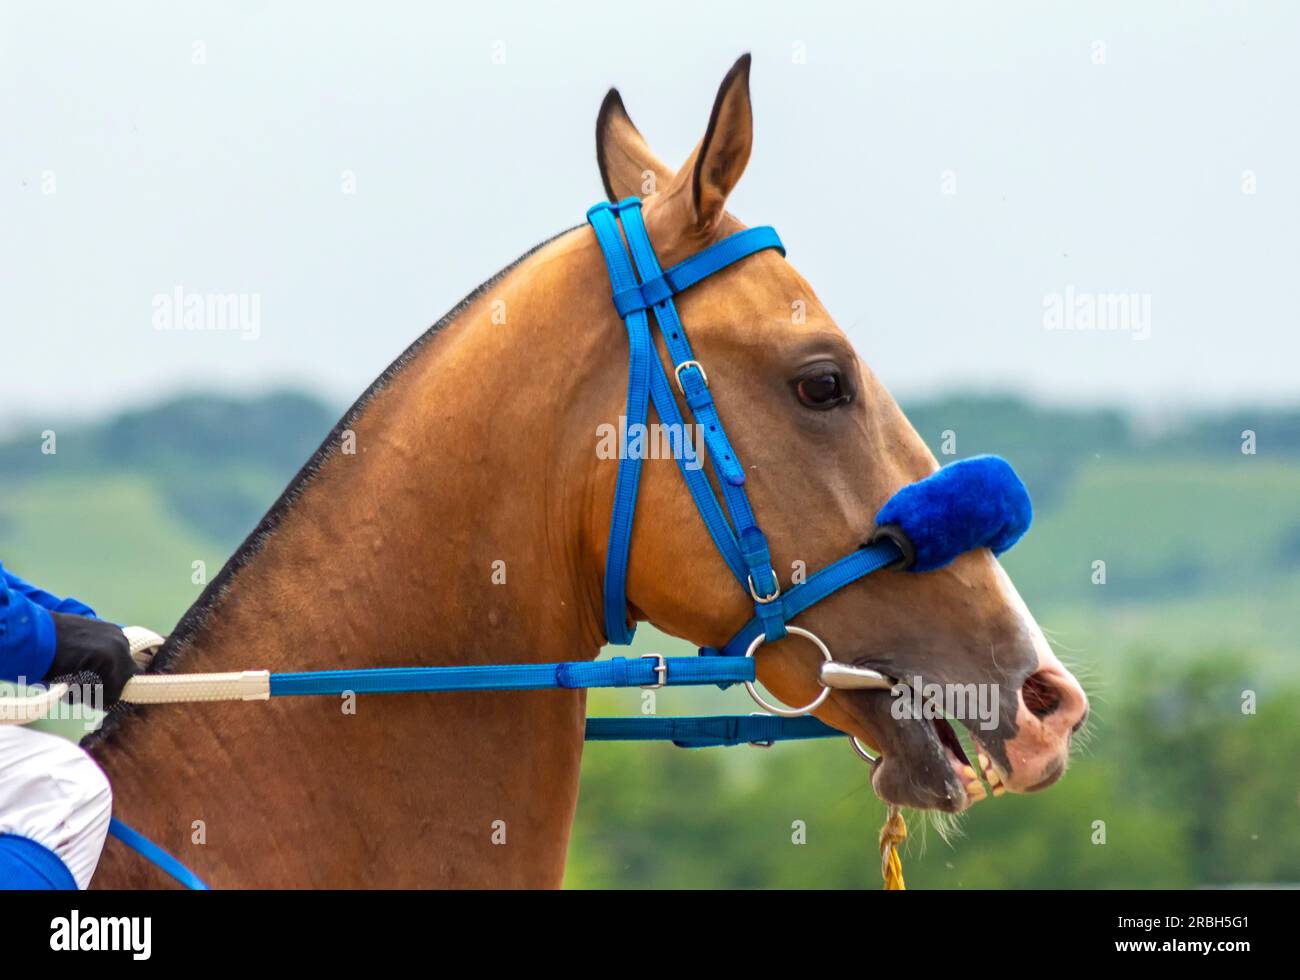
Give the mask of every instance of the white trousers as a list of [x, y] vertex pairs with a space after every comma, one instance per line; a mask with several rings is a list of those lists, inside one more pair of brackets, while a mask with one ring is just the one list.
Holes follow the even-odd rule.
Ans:
[[0, 832], [22, 836], [41, 844], [63, 860], [81, 890], [87, 888], [100, 857], [112, 813], [111, 789], [107, 777], [90, 756], [68, 739], [16, 725], [0, 725]]

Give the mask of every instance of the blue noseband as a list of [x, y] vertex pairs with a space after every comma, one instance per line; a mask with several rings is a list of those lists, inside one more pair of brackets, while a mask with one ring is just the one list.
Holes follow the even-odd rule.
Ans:
[[702, 648], [703, 655], [744, 656], [760, 636], [767, 643], [785, 637], [790, 620], [834, 592], [872, 572], [893, 565], [917, 573], [941, 568], [965, 551], [987, 546], [999, 555], [1017, 541], [1029, 526], [1032, 511], [1027, 491], [1009, 464], [997, 457], [981, 456], [954, 463], [899, 491], [878, 513], [870, 542], [783, 592], [772, 564], [769, 548], [744, 491], [745, 471], [722, 425], [702, 365], [695, 359], [672, 297], [744, 257], [769, 248], [786, 254], [777, 233], [768, 226], [743, 230], [663, 272], [648, 237], [637, 198], [630, 198], [616, 204], [600, 203], [586, 214], [604, 254], [616, 309], [627, 328], [630, 352], [628, 398], [604, 579], [604, 615], [607, 640], [615, 644], [630, 644], [635, 629], [628, 621], [626, 578], [642, 455], [627, 444], [633, 431], [643, 431], [651, 399], [666, 430], [682, 432], [683, 416], [651, 334], [648, 314], [652, 313], [671, 359], [676, 386], [699, 427], [722, 494], [722, 505], [684, 438], [677, 462], [702, 520], [732, 574], [753, 599], [755, 616], [723, 648]]

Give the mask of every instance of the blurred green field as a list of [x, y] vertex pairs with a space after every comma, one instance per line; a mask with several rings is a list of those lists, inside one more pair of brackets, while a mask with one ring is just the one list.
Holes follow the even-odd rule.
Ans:
[[81, 597], [115, 619], [167, 632], [202, 589], [191, 583], [193, 561], [204, 561], [213, 575], [227, 559], [230, 550], [172, 514], [151, 480], [139, 475], [107, 475], [96, 477], [56, 474], [6, 492], [3, 504], [3, 561], [8, 568], [27, 571], [27, 575], [54, 592]]
[[[1134, 646], [1160, 646], [1174, 660], [1216, 647], [1256, 655], [1261, 667], [1292, 678], [1300, 674], [1300, 467], [1291, 460], [1264, 461], [1239, 455], [1219, 461], [1154, 458], [1146, 463], [1131, 459], [1092, 461], [1082, 465], [1062, 501], [1037, 517], [1030, 534], [1002, 560], [1064, 658], [1095, 670], [1120, 664]], [[1093, 583], [1093, 561], [1105, 561], [1106, 584]]]
[[[1162, 440], [1141, 442], [1121, 414], [1051, 412], [1009, 400], [958, 399], [907, 407], [922, 434], [935, 442], [944, 428], [960, 427], [969, 452], [1002, 450], [1025, 475], [1038, 508], [1034, 529], [1004, 562], [1065, 660], [1077, 667], [1095, 702], [1090, 740], [1065, 780], [1043, 795], [988, 800], [973, 809], [950, 844], [918, 819], [905, 864], [909, 885], [924, 887], [1176, 887], [1207, 884], [1300, 882], [1300, 444], [1292, 412], [1254, 423], [1281, 451], [1243, 457], [1234, 438], [1242, 420], [1205, 418]], [[334, 421], [335, 411], [303, 396], [281, 394], [258, 400], [191, 399], [132, 414], [64, 439], [57, 456], [43, 458], [22, 435], [0, 444], [0, 562], [52, 590], [81, 596], [110, 618], [167, 631], [202, 588], [192, 580], [195, 560], [214, 574]], [[876, 835], [884, 810], [868, 788], [866, 770], [841, 739], [760, 749], [679, 750], [659, 745], [594, 744], [587, 749], [567, 882], [572, 887], [879, 887]], [[683, 689], [657, 693], [655, 708], [661, 714], [746, 713], [753, 708], [743, 690]], [[590, 697], [592, 714], [635, 714], [642, 708], [642, 691], [595, 692]], [[687, 645], [643, 627], [631, 652], [694, 653]], [[1242, 690], [1258, 693], [1258, 713], [1241, 713]], [[794, 821], [807, 825], [807, 843], [791, 843]], [[1106, 562], [1106, 584], [1094, 584], [1092, 562]]]

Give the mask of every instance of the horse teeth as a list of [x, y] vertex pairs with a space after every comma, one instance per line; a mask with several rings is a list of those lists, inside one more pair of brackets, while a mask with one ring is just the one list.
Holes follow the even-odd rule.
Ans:
[[990, 758], [983, 752], [979, 752], [977, 757], [982, 770], [986, 772], [990, 770], [992, 764]]
[[965, 789], [968, 796], [972, 802], [977, 802], [986, 798], [987, 794], [982, 784], [975, 779], [966, 783]]
[[978, 777], [974, 769], [969, 765], [964, 765], [961, 772], [967, 782], [978, 782]]
[[1000, 785], [995, 786], [992, 791], [994, 796], [996, 797], [1004, 795], [1007, 791], [1005, 786], [998, 784]]

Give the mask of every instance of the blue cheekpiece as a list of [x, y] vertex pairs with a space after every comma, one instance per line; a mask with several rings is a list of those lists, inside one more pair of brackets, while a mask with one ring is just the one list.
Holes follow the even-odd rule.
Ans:
[[1012, 547], [1029, 528], [1032, 518], [1032, 507], [1028, 492], [1010, 464], [998, 456], [982, 455], [951, 463], [925, 479], [900, 489], [885, 505], [876, 517], [877, 526], [901, 528], [916, 554], [907, 571], [924, 572], [942, 568], [966, 551], [988, 546], [997, 556]]

